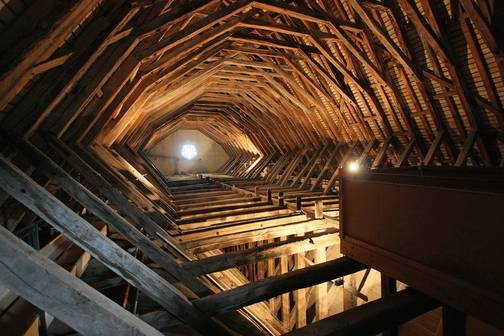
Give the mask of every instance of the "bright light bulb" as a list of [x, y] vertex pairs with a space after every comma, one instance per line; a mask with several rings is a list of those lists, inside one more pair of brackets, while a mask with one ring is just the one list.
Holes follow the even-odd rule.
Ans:
[[348, 166], [348, 170], [351, 172], [357, 172], [359, 169], [359, 165], [357, 161], [355, 161], [351, 162]]
[[196, 147], [192, 144], [185, 144], [182, 146], [181, 153], [182, 157], [188, 160], [191, 160], [195, 158], [197, 154], [197, 152]]

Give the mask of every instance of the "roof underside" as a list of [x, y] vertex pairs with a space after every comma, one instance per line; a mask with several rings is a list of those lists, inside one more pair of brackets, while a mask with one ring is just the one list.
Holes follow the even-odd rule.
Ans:
[[198, 129], [225, 147], [228, 152], [249, 152], [255, 154], [285, 153], [303, 148], [317, 148], [330, 144], [393, 140], [387, 155], [392, 164], [398, 160], [402, 150], [412, 144], [411, 165], [422, 161], [437, 138], [441, 139], [438, 155], [433, 159], [440, 164], [455, 164], [461, 153], [468, 153], [459, 164], [497, 166], [504, 154], [503, 65], [496, 19], [504, 6], [498, 1], [446, 1], [410, 0], [388, 1], [328, 0], [310, 1], [163, 1], [85, 0], [71, 3], [49, 2], [43, 10], [35, 5], [25, 7], [21, 1], [10, 1], [1, 9], [4, 14], [2, 38], [0, 118], [3, 129], [31, 136], [38, 130], [49, 131], [71, 142], [104, 144], [127, 143], [134, 148], [149, 147], [179, 128]]
[[[332, 315], [338, 328], [350, 330], [356, 326], [380, 325], [380, 331], [406, 321], [438, 304], [416, 292], [384, 293], [393, 287], [366, 264], [341, 256], [339, 233], [341, 171], [364, 168], [382, 168], [410, 188], [409, 175], [432, 175], [433, 185], [446, 175], [457, 181], [443, 184], [480, 194], [472, 180], [459, 178], [468, 174], [490, 185], [492, 203], [483, 194], [474, 198], [482, 203], [497, 204], [502, 168], [484, 169], [479, 167], [504, 167], [504, 33], [504, 1], [490, 0], [79, 0], [0, 0], [0, 278], [19, 295], [82, 333], [135, 333], [149, 335], [184, 324], [205, 335], [216, 327], [222, 334], [279, 335], [288, 332], [320, 332], [318, 321]], [[221, 145], [230, 158], [215, 175], [167, 178], [146, 155], [160, 142], [181, 129], [197, 130]], [[164, 313], [146, 319], [150, 326], [120, 307], [109, 310], [97, 291], [64, 274], [42, 254], [64, 238], [88, 260], [99, 261], [105, 273], [91, 267], [89, 273], [125, 290], [125, 301], [134, 286], [137, 299], [146, 298], [142, 313]], [[443, 295], [426, 294], [452, 307], [444, 298], [462, 297], [453, 308], [502, 326], [501, 307], [502, 295], [485, 287], [485, 297], [471, 281], [469, 288], [447, 280], [446, 294], [436, 279], [419, 278]], [[462, 233], [456, 216], [432, 210], [434, 216], [449, 217], [459, 236], [445, 229], [448, 245], [467, 250], [458, 238]], [[467, 221], [474, 250], [488, 243], [473, 233], [495, 231], [492, 222], [474, 226], [471, 217]], [[404, 230], [403, 219], [413, 213], [391, 201]], [[353, 310], [357, 298], [373, 301], [380, 293], [384, 299]], [[33, 251], [17, 240], [33, 232]], [[402, 319], [388, 321], [375, 305]], [[449, 209], [459, 209], [457, 194], [449, 197]], [[418, 169], [415, 165], [472, 166], [467, 168], [433, 167]], [[498, 279], [490, 272], [479, 272], [492, 284]], [[0, 298], [17, 299], [17, 295], [7, 296], [1, 283]], [[339, 291], [344, 276], [350, 291]], [[409, 201], [427, 211], [429, 203]], [[369, 204], [383, 197], [373, 192]], [[374, 211], [364, 211], [374, 224]], [[457, 256], [439, 242], [440, 250]], [[15, 315], [1, 313], [0, 322]], [[494, 263], [488, 257], [481, 269]], [[428, 260], [439, 261], [428, 251]], [[354, 282], [359, 271], [360, 285]]]

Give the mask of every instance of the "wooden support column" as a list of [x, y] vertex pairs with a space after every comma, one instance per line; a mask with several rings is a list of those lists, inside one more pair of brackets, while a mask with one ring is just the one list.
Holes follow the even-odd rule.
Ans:
[[447, 306], [443, 306], [442, 310], [442, 314], [443, 336], [466, 336], [466, 314], [455, 309]]
[[[286, 330], [290, 330], [290, 293], [282, 293], [281, 296], [281, 318], [283, 325]], [[283, 254], [280, 258], [280, 274], [283, 275], [289, 272], [288, 265], [288, 256]], [[286, 236], [280, 238], [281, 241], [286, 240]]]
[[278, 200], [279, 206], [285, 206], [285, 201], [284, 194], [281, 190], [278, 194]]
[[315, 219], [321, 219], [324, 217], [323, 210], [323, 201], [321, 200], [316, 200], [314, 204], [314, 213]]
[[[306, 293], [306, 289], [302, 288], [295, 291], [294, 295], [296, 314], [296, 328], [300, 328], [306, 326], [307, 322], [306, 309], [307, 311]], [[305, 262], [304, 257], [306, 253], [302, 252], [294, 255], [295, 263], [295, 270], [302, 270], [305, 266]]]
[[302, 197], [299, 195], [297, 195], [296, 198], [296, 209], [297, 211], [301, 211], [302, 207]]
[[381, 167], [383, 164], [383, 162], [386, 157], [386, 153], [390, 144], [392, 140], [392, 136], [390, 136], [383, 142], [382, 146], [379, 151], [372, 164], [371, 168], [375, 169]]
[[310, 180], [317, 166], [319, 165], [322, 158], [326, 151], [326, 147], [324, 147], [319, 153], [311, 165], [310, 168], [307, 173], [304, 177], [304, 181], [300, 185], [299, 189], [304, 189], [311, 182]]
[[[272, 277], [276, 275], [275, 261], [276, 259], [272, 257], [268, 258], [266, 263], [267, 267], [267, 277]], [[277, 299], [272, 297], [269, 301], [270, 311], [275, 311]], [[269, 239], [267, 245], [270, 245], [274, 243], [274, 239]]]
[[402, 167], [407, 161], [411, 153], [414, 148], [415, 142], [416, 142], [415, 138], [412, 138], [402, 153], [399, 160], [395, 166], [396, 167]]
[[271, 189], [268, 188], [267, 191], [267, 200], [269, 204], [273, 204], [272, 196], [272, 192]]
[[472, 149], [475, 142], [477, 136], [477, 132], [475, 130], [471, 130], [468, 134], [461, 151], [458, 156], [455, 163], [455, 166], [463, 166], [465, 163]]
[[327, 160], [325, 164], [319, 173], [315, 181], [312, 185], [310, 189], [310, 191], [315, 191], [319, 184], [321, 183], [325, 173], [331, 166], [332, 161], [337, 157], [340, 148], [339, 144], [327, 159]]
[[90, 335], [118, 334], [131, 335], [162, 335], [161, 333], [78, 279], [53, 262], [44, 257], [11, 233], [4, 227], [0, 226], [0, 281], [19, 295], [38, 307], [56, 317], [70, 326], [81, 334]]
[[293, 180], [290, 186], [293, 187], [297, 185], [299, 181], [314, 164], [318, 158], [321, 152], [322, 153], [327, 148], [326, 144], [321, 150], [314, 152], [311, 158], [310, 158], [306, 164], [300, 171]]
[[353, 308], [357, 305], [357, 296], [354, 294], [357, 292], [357, 288], [355, 276], [352, 274], [345, 276], [343, 280], [343, 310], [349, 310]]
[[338, 179], [340, 170], [352, 156], [352, 154], [357, 144], [356, 142], [355, 144], [351, 145], [339, 163], [328, 182], [326, 187], [324, 189], [324, 195], [326, 195], [330, 193], [337, 180]]
[[369, 155], [369, 154], [374, 147], [377, 142], [375, 138], [373, 138], [366, 146], [364, 150], [356, 162], [360, 165], [366, 160]]
[[[328, 314], [328, 306], [327, 287], [327, 283], [321, 283], [315, 287], [316, 303], [315, 301], [316, 309], [316, 314], [315, 319], [316, 321], [324, 319]], [[324, 247], [315, 250], [315, 263], [317, 264], [326, 262], [326, 248]]]
[[[389, 297], [393, 294], [397, 292], [397, 281], [381, 273], [381, 296], [385, 299]], [[396, 326], [392, 326], [390, 329], [386, 330], [383, 332], [383, 336], [398, 336], [398, 329]]]
[[444, 130], [439, 130], [436, 134], [435, 138], [429, 148], [424, 160], [423, 164], [426, 165], [430, 165], [433, 159], [435, 154], [439, 148], [443, 139], [445, 133]]

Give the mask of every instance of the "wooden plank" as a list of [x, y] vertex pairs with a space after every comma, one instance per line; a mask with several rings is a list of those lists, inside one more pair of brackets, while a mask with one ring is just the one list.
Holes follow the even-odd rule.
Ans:
[[[280, 298], [281, 302], [281, 316], [284, 328], [287, 330], [290, 330], [290, 311], [291, 313], [290, 304], [290, 293], [283, 293]], [[280, 258], [280, 276], [289, 272], [289, 265], [288, 260], [289, 262], [288, 256], [282, 255]], [[287, 239], [285, 236], [280, 238], [280, 241], [284, 241]]]
[[426, 165], [430, 165], [434, 157], [434, 156], [439, 148], [443, 139], [445, 132], [444, 130], [439, 130], [436, 134], [435, 138], [430, 147], [425, 157], [423, 164]]
[[348, 310], [312, 324], [304, 328], [295, 330], [287, 334], [290, 336], [325, 336], [334, 335], [343, 336], [366, 335], [375, 335], [386, 329], [403, 323], [415, 317], [431, 310], [439, 306], [438, 302], [412, 289], [406, 289], [398, 293], [392, 295], [386, 299], [379, 299], [369, 303]]
[[328, 195], [331, 191], [337, 180], [338, 179], [341, 168], [345, 165], [352, 156], [355, 148], [356, 148], [357, 144], [358, 143], [353, 143], [355, 144], [350, 144], [350, 145], [343, 157], [338, 163], [337, 168], [335, 169], [323, 191], [324, 195]]
[[456, 166], [460, 166], [464, 165], [473, 147], [476, 140], [477, 134], [476, 130], [471, 130], [468, 134], [460, 152], [454, 165]]
[[216, 313], [222, 313], [240, 308], [255, 303], [265, 300], [278, 295], [298, 289], [312, 286], [320, 283], [365, 269], [367, 267], [346, 257], [341, 258], [290, 272], [279, 276], [269, 278], [253, 283], [232, 289], [210, 296], [195, 301], [195, 304], [204, 311]]
[[367, 157], [377, 142], [375, 138], [373, 138], [373, 139], [369, 141], [364, 150], [358, 159], [357, 162], [360, 166], [367, 158]]
[[242, 243], [264, 239], [271, 239], [293, 234], [303, 233], [314, 230], [333, 228], [336, 224], [321, 220], [317, 220], [313, 221], [309, 221], [295, 222], [291, 224], [270, 227], [263, 229], [257, 227], [249, 231], [235, 233], [224, 236], [215, 236], [185, 243], [186, 248], [194, 250], [195, 253], [202, 251], [233, 246]]
[[[381, 297], [385, 299], [397, 292], [397, 281], [381, 273]], [[392, 327], [388, 329], [383, 331], [383, 336], [398, 336], [398, 329], [396, 326], [392, 326]]]
[[324, 176], [326, 172], [331, 166], [333, 161], [336, 159], [340, 149], [341, 145], [337, 145], [336, 147], [329, 156], [326, 161], [324, 165], [321, 169], [318, 175], [315, 180], [311, 186], [310, 191], [315, 191], [320, 183], [321, 183]]
[[161, 277], [114, 243], [109, 239], [103, 236], [86, 221], [68, 208], [51, 194], [38, 185], [2, 156], [0, 156], [0, 184], [3, 189], [52, 226], [64, 234], [69, 239], [109, 267], [113, 271], [125, 279], [161, 305], [179, 319], [188, 322], [197, 327], [201, 325], [198, 319], [199, 314], [195, 310], [190, 301], [174, 287]]
[[389, 136], [382, 144], [382, 146], [378, 152], [378, 153], [373, 162], [371, 167], [374, 168], [378, 168], [382, 165], [385, 158], [386, 158], [386, 154], [389, 146], [392, 140], [392, 136]]
[[[41, 169], [54, 183], [58, 185], [83, 206], [105, 222], [111, 225], [120, 233], [134, 245], [139, 248], [150, 258], [157, 263], [173, 276], [191, 287], [198, 292], [203, 292], [207, 290], [199, 281], [181, 269], [174, 259], [111, 208], [108, 205], [79, 183], [48, 157], [35, 147], [29, 143], [24, 141], [18, 141], [19, 149]], [[137, 222], [138, 229], [142, 228], [141, 224]]]
[[[327, 291], [328, 286], [327, 283], [321, 283], [315, 287], [315, 303], [316, 311], [315, 320], [322, 320], [328, 316], [329, 310]], [[315, 250], [314, 256], [314, 260], [316, 264], [327, 262], [326, 247], [322, 247]]]
[[442, 311], [443, 336], [466, 336], [466, 314], [455, 309], [447, 306], [443, 306]]
[[[320, 234], [314, 235], [307, 237], [302, 236], [263, 245], [242, 251], [234, 252], [228, 252], [220, 255], [193, 261], [182, 264], [182, 268], [195, 275], [201, 275], [219, 271], [236, 266], [250, 264], [266, 259], [275, 258], [292, 255], [297, 253], [310, 251], [326, 247], [335, 244], [338, 238], [337, 233], [331, 233], [325, 232]], [[329, 232], [334, 232], [334, 229]]]
[[401, 155], [399, 160], [395, 166], [396, 167], [400, 167], [404, 165], [407, 161], [409, 156], [414, 148], [414, 146], [416, 142], [415, 138], [412, 138], [406, 147], [403, 151]]
[[[0, 315], [0, 328], [7, 334], [29, 336], [31, 328], [32, 330], [34, 325], [38, 335], [39, 316], [37, 308], [27, 301], [14, 294], [9, 290], [0, 288], [0, 311], [3, 311]], [[83, 274], [87, 267], [90, 259], [89, 253], [85, 252], [77, 246], [60, 234], [41, 249], [39, 250], [40, 256], [53, 261], [74, 276], [79, 277]], [[104, 222], [100, 222], [95, 226], [102, 234], [107, 235], [107, 227]]]
[[55, 263], [42, 256], [3, 227], [0, 225], [0, 280], [17, 294], [66, 323], [78, 332], [87, 335], [100, 335], [111, 333], [145, 335], [162, 335], [161, 333], [98, 292], [70, 274]]
[[[303, 288], [299, 288], [293, 293], [295, 304], [295, 310], [296, 328], [300, 328], [306, 326], [307, 322], [307, 301], [306, 297], [307, 293], [306, 289], [304, 287], [308, 286], [303, 286]], [[306, 267], [305, 258], [305, 252], [301, 252], [294, 255], [294, 266], [296, 271], [301, 271]]]

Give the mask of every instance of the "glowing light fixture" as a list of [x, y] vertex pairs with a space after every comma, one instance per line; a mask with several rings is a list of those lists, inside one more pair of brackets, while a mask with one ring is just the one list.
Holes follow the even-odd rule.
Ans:
[[182, 146], [181, 153], [182, 157], [188, 160], [192, 160], [193, 159], [197, 156], [197, 152], [196, 147], [192, 144], [185, 144]]
[[360, 167], [359, 168], [359, 163], [356, 161], [352, 161], [348, 166], [348, 170], [351, 172], [356, 172], [358, 171]]

